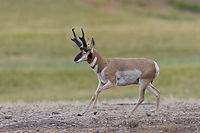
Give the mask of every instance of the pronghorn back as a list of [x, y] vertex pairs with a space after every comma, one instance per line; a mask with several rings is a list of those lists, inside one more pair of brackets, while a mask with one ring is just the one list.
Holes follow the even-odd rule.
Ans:
[[156, 67], [154, 61], [151, 60], [146, 58], [111, 58], [109, 59], [111, 63], [107, 65], [109, 66], [107, 67], [109, 67], [113, 70], [114, 69], [117, 71], [131, 71], [138, 70], [142, 73], [141, 74], [140, 78], [150, 78], [154, 79], [156, 71]]
[[[104, 79], [110, 80], [110, 81], [119, 86], [124, 86], [132, 84], [138, 84], [139, 79], [149, 79], [152, 83], [153, 81], [153, 79], [157, 76], [156, 72], [158, 71], [157, 65], [158, 64], [153, 61], [149, 59], [145, 58], [116, 58], [102, 59], [102, 58], [96, 49], [94, 49], [92, 54], [90, 58], [89, 57], [88, 62], [92, 68], [98, 76], [101, 75], [100, 77]], [[102, 80], [100, 79], [99, 79], [100, 81]], [[103, 74], [102, 72], [103, 70]]]

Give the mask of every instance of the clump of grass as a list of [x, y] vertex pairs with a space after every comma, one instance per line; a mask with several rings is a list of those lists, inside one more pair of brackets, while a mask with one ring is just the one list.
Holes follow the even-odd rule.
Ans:
[[182, 10], [190, 11], [195, 12], [200, 12], [200, 5], [196, 4], [198, 3], [189, 2], [185, 2], [181, 0], [168, 0], [172, 5]]
[[179, 129], [178, 128], [175, 124], [166, 123], [162, 125], [152, 126], [144, 126], [143, 128], [147, 131], [162, 132], [175, 132]]
[[126, 126], [131, 128], [135, 128], [138, 127], [139, 123], [139, 121], [137, 120], [126, 120], [128, 121], [124, 120], [123, 122], [115, 124], [110, 125], [113, 126], [117, 126], [118, 127], [120, 125]]
[[169, 124], [167, 123], [163, 125], [160, 125], [158, 128], [158, 129], [165, 132], [172, 132], [177, 130], [177, 126], [173, 124]]
[[135, 120], [131, 120], [129, 121], [123, 121], [126, 123], [124, 124], [130, 127], [130, 128], [134, 128], [138, 127], [139, 123], [139, 121]]

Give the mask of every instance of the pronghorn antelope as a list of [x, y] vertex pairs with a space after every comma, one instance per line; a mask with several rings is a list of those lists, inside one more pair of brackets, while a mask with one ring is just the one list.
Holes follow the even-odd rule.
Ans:
[[[88, 109], [93, 102], [94, 102], [93, 108], [96, 108], [96, 104], [98, 96], [100, 92], [106, 89], [108, 89], [115, 86], [126, 86], [132, 84], [139, 84], [139, 100], [138, 102], [131, 112], [126, 116], [124, 117], [126, 118], [130, 117], [133, 113], [144, 100], [145, 95], [145, 91], [146, 89], [153, 93], [156, 97], [157, 102], [156, 106], [156, 110], [157, 112], [159, 107], [160, 91], [155, 88], [152, 84], [153, 80], [158, 76], [159, 72], [159, 68], [156, 62], [149, 59], [143, 58], [112, 58], [106, 59], [101, 56], [98, 51], [94, 48], [95, 42], [93, 37], [91, 41], [88, 37], [87, 45], [84, 36], [84, 32], [82, 28], [81, 27], [82, 33], [82, 37], [78, 37], [82, 41], [82, 45], [78, 40], [75, 33], [74, 28], [72, 30], [74, 36], [73, 40], [71, 37], [71, 40], [77, 44], [80, 49], [80, 53], [75, 57], [74, 62], [77, 63], [84, 61], [87, 61], [90, 66], [97, 75], [99, 80], [99, 83], [96, 91], [89, 103], [83, 111], [82, 113], [78, 114], [78, 116], [82, 116]], [[95, 115], [98, 112], [94, 112]]]

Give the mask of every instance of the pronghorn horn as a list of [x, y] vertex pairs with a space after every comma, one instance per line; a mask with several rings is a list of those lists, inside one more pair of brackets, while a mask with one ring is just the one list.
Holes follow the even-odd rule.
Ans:
[[79, 36], [79, 38], [82, 42], [84, 47], [87, 47], [86, 41], [85, 41], [83, 28], [81, 28], [82, 32], [82, 37]]
[[73, 27], [72, 31], [74, 35], [74, 36], [73, 40], [71, 37], [71, 40], [77, 44], [79, 48], [80, 47], [83, 45], [78, 41], [78, 40], [75, 33], [74, 29]]

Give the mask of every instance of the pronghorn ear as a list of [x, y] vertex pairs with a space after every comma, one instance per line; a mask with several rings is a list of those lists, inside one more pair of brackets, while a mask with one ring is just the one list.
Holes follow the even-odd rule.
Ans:
[[92, 37], [92, 41], [88, 38], [87, 44], [89, 49], [92, 51], [90, 52], [93, 52], [94, 44], [94, 39]]
[[87, 45], [91, 45], [91, 41], [88, 37]]
[[92, 38], [92, 44], [94, 47], [95, 43], [94, 38]]

